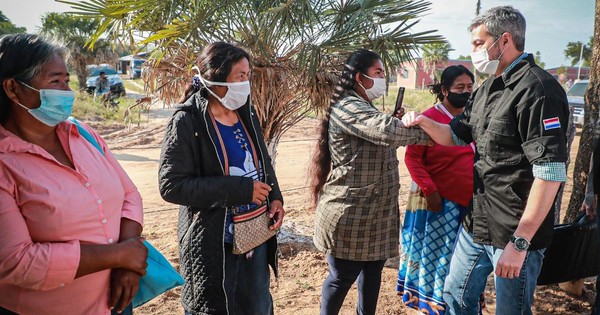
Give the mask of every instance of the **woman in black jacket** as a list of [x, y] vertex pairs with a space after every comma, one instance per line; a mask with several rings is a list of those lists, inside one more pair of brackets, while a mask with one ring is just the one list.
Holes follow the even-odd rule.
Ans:
[[182, 304], [187, 314], [273, 314], [273, 304], [269, 289], [269, 264], [277, 277], [276, 251], [277, 243], [275, 236], [243, 256], [232, 254], [233, 233], [232, 211], [247, 212], [264, 203], [270, 204], [269, 215], [274, 223], [269, 228], [276, 230], [281, 226], [284, 214], [282, 197], [277, 181], [255, 113], [248, 100], [250, 89], [248, 77], [250, 71], [248, 54], [240, 48], [222, 41], [210, 45], [203, 51], [198, 69], [199, 73], [184, 97], [184, 104], [177, 109], [167, 127], [160, 158], [159, 187], [161, 195], [166, 201], [181, 205], [179, 214], [178, 233], [180, 260], [180, 270], [186, 282], [182, 290]]

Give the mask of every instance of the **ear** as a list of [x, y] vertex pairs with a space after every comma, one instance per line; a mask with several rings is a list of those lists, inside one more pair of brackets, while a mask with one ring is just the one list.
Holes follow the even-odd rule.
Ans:
[[355, 82], [360, 83], [364, 85], [362, 81], [361, 74], [360, 72], [356, 72], [355, 75], [354, 80], [355, 78]]
[[449, 93], [449, 91], [446, 87], [442, 85], [441, 87], [441, 91], [445, 98], [446, 97], [447, 97]]
[[508, 45], [508, 44], [513, 42], [512, 34], [508, 32], [506, 32], [501, 35], [502, 39], [500, 40], [502, 41], [504, 46]]
[[19, 103], [20, 101], [18, 96], [17, 96], [19, 88], [19, 85], [17, 81], [13, 78], [9, 79], [7, 79], [2, 82], [2, 88], [4, 89], [5, 93], [9, 99], [15, 103]]

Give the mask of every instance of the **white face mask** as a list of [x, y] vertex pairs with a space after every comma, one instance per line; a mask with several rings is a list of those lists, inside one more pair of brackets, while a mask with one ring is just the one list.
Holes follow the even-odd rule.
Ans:
[[[250, 85], [249, 81], [235, 82], [215, 82], [204, 79], [199, 75], [198, 76], [200, 80], [207, 88], [208, 92], [212, 94], [216, 99], [220, 101], [222, 105], [231, 110], [236, 110], [243, 106], [248, 100], [250, 93]], [[226, 86], [228, 90], [225, 96], [222, 98], [217, 95], [209, 88], [211, 86]]]
[[500, 62], [499, 61], [504, 51], [502, 51], [498, 59], [494, 60], [489, 60], [488, 50], [496, 44], [500, 38], [500, 36], [492, 45], [491, 47], [486, 49], [482, 48], [476, 51], [471, 53], [471, 57], [474, 67], [479, 71], [483, 73], [490, 74], [495, 74], [498, 68]]
[[361, 74], [365, 77], [370, 79], [374, 82], [372, 87], [370, 89], [366, 89], [358, 80], [357, 82], [364, 90], [366, 94], [370, 101], [374, 100], [384, 95], [387, 87], [385, 78], [372, 78], [364, 74]]

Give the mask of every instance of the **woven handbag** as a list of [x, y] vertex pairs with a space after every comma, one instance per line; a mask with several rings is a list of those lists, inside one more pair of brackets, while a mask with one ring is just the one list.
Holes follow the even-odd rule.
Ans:
[[252, 211], [238, 214], [234, 213], [233, 217], [234, 231], [233, 236], [234, 240], [233, 245], [233, 254], [242, 254], [246, 253], [262, 244], [272, 237], [276, 235], [277, 231], [269, 229], [272, 220], [268, 217], [267, 205], [265, 204]]

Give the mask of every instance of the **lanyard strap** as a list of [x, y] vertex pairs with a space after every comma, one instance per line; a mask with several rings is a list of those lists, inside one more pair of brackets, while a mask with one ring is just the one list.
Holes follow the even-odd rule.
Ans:
[[441, 111], [445, 113], [451, 120], [454, 118], [454, 114], [453, 116], [443, 105], [438, 103], [437, 105], [436, 103], [436, 108]]
[[[447, 115], [451, 120], [455, 118], [454, 117], [443, 105], [438, 103], [438, 104], [435, 105], [436, 109], [437, 109], [441, 111]], [[472, 142], [468, 145], [470, 145], [474, 153], [475, 151], [476, 153], [476, 148], [473, 142]]]
[[242, 126], [245, 132], [251, 147], [252, 151], [253, 158], [256, 170], [259, 179], [260, 181], [260, 172], [257, 154], [254, 143], [247, 128], [243, 122], [238, 112], [236, 110], [236, 114], [240, 123]]
[[[220, 130], [218, 126], [210, 108], [208, 110], [210, 118], [216, 132], [222, 152], [224, 159], [224, 167], [225, 175], [229, 176], [229, 165], [227, 151], [222, 138]], [[255, 147], [253, 141], [250, 136], [246, 127], [236, 110], [236, 113], [238, 120], [242, 126], [246, 134], [247, 139], [250, 144], [252, 150], [253, 160], [255, 165], [256, 171], [259, 176], [260, 181], [260, 173], [257, 155]]]
[[225, 175], [228, 176], [229, 174], [229, 165], [227, 153], [221, 134], [213, 114], [212, 113], [212, 112], [209, 107], [207, 110], [209, 114], [210, 118], [215, 130], [221, 149], [224, 160], [224, 166], [223, 164]]

